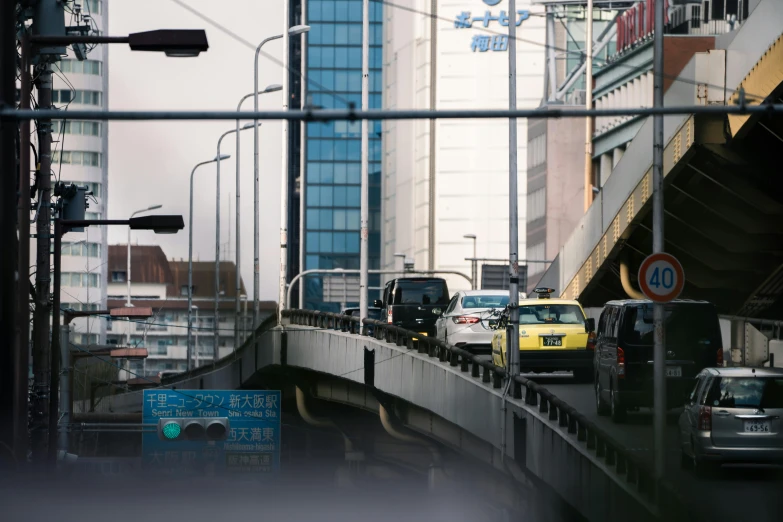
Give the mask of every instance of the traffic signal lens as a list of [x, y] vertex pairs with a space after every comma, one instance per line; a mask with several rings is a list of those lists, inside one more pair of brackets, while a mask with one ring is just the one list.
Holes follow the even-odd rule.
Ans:
[[206, 430], [207, 438], [211, 440], [221, 440], [225, 438], [227, 433], [227, 429], [225, 425], [219, 422], [214, 422], [209, 425]]
[[205, 438], [205, 429], [203, 425], [200, 421], [191, 421], [186, 423], [185, 430], [185, 435], [188, 440], [201, 440]]
[[169, 422], [163, 426], [163, 431], [164, 437], [171, 440], [176, 439], [180, 436], [181, 432], [181, 428], [179, 424], [175, 422]]

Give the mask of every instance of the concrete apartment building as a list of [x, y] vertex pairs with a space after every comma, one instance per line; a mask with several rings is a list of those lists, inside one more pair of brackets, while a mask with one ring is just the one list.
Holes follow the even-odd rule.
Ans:
[[[187, 364], [187, 306], [188, 260], [169, 260], [159, 246], [147, 245], [131, 245], [131, 303], [135, 306], [151, 307], [155, 317], [134, 322], [122, 320], [107, 321], [107, 343], [125, 346], [130, 339], [130, 345], [149, 349], [146, 361], [131, 361], [130, 372], [152, 377], [163, 371], [185, 371]], [[234, 328], [236, 323], [234, 278], [236, 273], [234, 262], [220, 261], [220, 284], [219, 317], [216, 324], [214, 315], [215, 291], [215, 261], [193, 261], [193, 334], [194, 356], [198, 354], [199, 366], [230, 354], [235, 346]], [[108, 251], [108, 277], [106, 283], [109, 308], [127, 306], [127, 245], [110, 245]], [[252, 319], [252, 301], [248, 304], [242, 281], [242, 307], [239, 332], [249, 333]], [[262, 321], [275, 312], [275, 302], [262, 301], [260, 317]], [[219, 329], [218, 345], [216, 351], [214, 332], [215, 324]]]

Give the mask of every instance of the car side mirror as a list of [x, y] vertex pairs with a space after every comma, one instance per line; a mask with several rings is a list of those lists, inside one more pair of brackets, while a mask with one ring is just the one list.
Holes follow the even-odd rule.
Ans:
[[377, 308], [382, 308], [383, 306], [383, 302], [380, 300], [376, 299], [373, 303], [373, 306]]
[[595, 319], [593, 318], [587, 318], [585, 324], [585, 329], [586, 333], [591, 333], [595, 331]]

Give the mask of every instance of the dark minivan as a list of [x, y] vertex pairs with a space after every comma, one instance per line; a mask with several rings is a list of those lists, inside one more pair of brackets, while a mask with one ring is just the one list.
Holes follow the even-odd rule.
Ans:
[[[596, 373], [595, 384], [596, 404], [599, 416], [610, 414], [614, 423], [623, 421], [628, 410], [653, 406], [653, 302], [648, 300], [625, 300], [607, 302], [598, 323], [594, 365]], [[704, 301], [676, 300], [665, 305], [665, 346], [666, 352], [667, 408], [675, 408], [683, 405], [696, 375], [707, 367], [723, 366], [723, 346], [717, 311], [711, 303]]]
[[449, 303], [449, 294], [447, 285], [445, 280], [441, 278], [397, 278], [388, 282], [385, 286], [382, 300], [376, 300], [373, 305], [382, 309], [382, 319], [388, 323], [432, 337], [436, 336], [436, 321], [443, 310]]

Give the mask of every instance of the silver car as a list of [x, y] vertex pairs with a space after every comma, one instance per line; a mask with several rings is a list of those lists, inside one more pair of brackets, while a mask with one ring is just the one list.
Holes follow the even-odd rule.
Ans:
[[783, 463], [783, 426], [780, 421], [783, 414], [783, 368], [760, 368], [732, 367], [728, 368], [706, 368], [696, 376], [694, 386], [680, 417], [679, 422], [683, 466], [701, 472], [713, 471], [725, 463], [751, 463], [774, 464]]
[[[509, 292], [505, 290], [472, 290], [456, 292], [446, 308], [436, 321], [436, 334], [438, 339], [467, 350], [474, 354], [491, 354], [491, 342], [493, 334], [492, 326], [496, 323], [500, 313], [507, 305], [509, 300]], [[525, 299], [525, 294], [520, 292], [520, 299]]]

